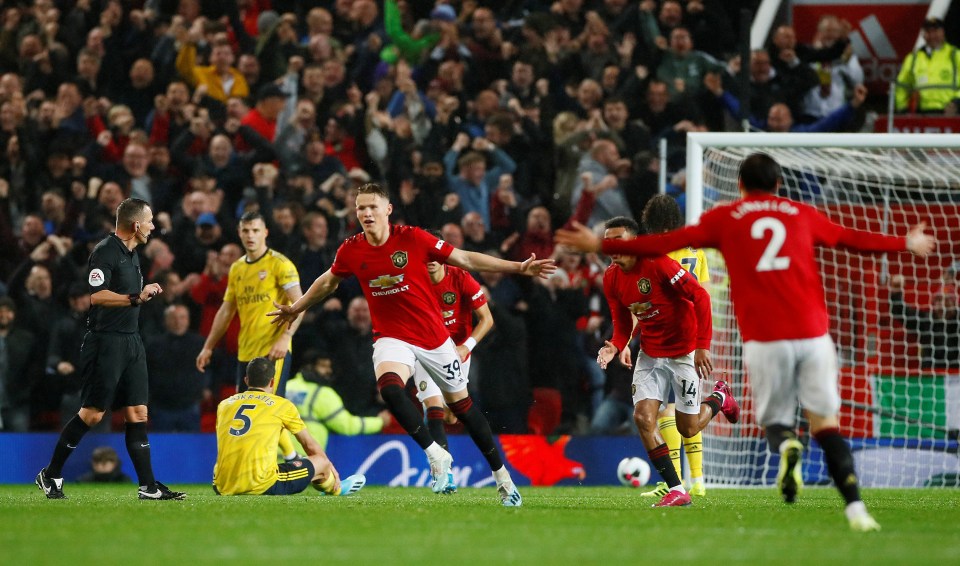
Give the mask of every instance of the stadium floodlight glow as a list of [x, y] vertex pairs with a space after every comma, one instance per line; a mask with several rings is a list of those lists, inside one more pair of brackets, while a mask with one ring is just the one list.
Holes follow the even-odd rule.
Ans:
[[[922, 324], [934, 299], [960, 287], [960, 277], [947, 268], [960, 260], [960, 134], [844, 134], [692, 133], [687, 135], [686, 222], [695, 224], [704, 210], [739, 197], [737, 178], [740, 161], [750, 153], [761, 151], [772, 155], [783, 167], [783, 195], [814, 205], [834, 222], [851, 228], [903, 235], [916, 223], [924, 220], [940, 242], [936, 254], [922, 260], [906, 254], [868, 255], [823, 248], [818, 253], [831, 320], [830, 331], [837, 345], [840, 363], [841, 431], [853, 446], [861, 483], [866, 486], [946, 485], [960, 472], [955, 431], [960, 427], [960, 367], [957, 360], [934, 360], [922, 349], [920, 335], [905, 331], [905, 326]], [[708, 482], [721, 485], [772, 485], [778, 459], [769, 455], [750, 402], [749, 377], [742, 366], [741, 341], [733, 315], [725, 266], [719, 253], [708, 254], [714, 325], [713, 355], [715, 368], [713, 378], [730, 382], [739, 398], [747, 399], [740, 422], [734, 426], [717, 419], [704, 432], [704, 471]], [[904, 304], [921, 309], [898, 315], [891, 308], [891, 281], [904, 279]], [[830, 479], [817, 451], [804, 467], [808, 482], [824, 482]]]

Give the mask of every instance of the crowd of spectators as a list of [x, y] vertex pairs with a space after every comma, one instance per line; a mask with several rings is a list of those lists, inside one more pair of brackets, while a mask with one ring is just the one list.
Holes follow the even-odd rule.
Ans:
[[[353, 0], [23, 0], [3, 2], [0, 36], [0, 347], [0, 430], [54, 430], [76, 410], [79, 386], [76, 367], [89, 301], [82, 276], [91, 247], [113, 230], [117, 203], [130, 195], [150, 202], [159, 230], [142, 252], [145, 281], [160, 283], [166, 292], [143, 308], [141, 326], [149, 356], [152, 422], [155, 430], [195, 430], [233, 384], [237, 328], [228, 333], [215, 364], [203, 375], [191, 366], [223, 296], [229, 265], [241, 256], [235, 222], [244, 211], [258, 209], [268, 218], [269, 245], [295, 261], [305, 287], [330, 266], [340, 241], [359, 230], [353, 209], [358, 185], [373, 180], [389, 188], [395, 208], [391, 221], [438, 229], [455, 246], [515, 258], [556, 255], [561, 269], [547, 281], [531, 282], [497, 274], [481, 274], [498, 326], [477, 349], [471, 381], [497, 432], [523, 432], [535, 388], [554, 388], [562, 395], [562, 431], [586, 431], [598, 405], [623, 387], [624, 375], [603, 376], [592, 361], [610, 322], [600, 297], [601, 259], [553, 249], [552, 231], [568, 219], [586, 191], [596, 197], [589, 224], [623, 214], [637, 216], [656, 189], [659, 168], [679, 169], [686, 132], [732, 128], [739, 103], [738, 11], [757, 1], [685, 0], [544, 0], [433, 2]], [[751, 54], [750, 121], [775, 131], [857, 128], [862, 75], [841, 23], [835, 18], [822, 21], [815, 38], [797, 38], [788, 25], [777, 29], [769, 49]], [[346, 281], [335, 297], [308, 313], [293, 343], [296, 368], [300, 353], [321, 347], [331, 355], [333, 385], [351, 414], [375, 417], [382, 409], [373, 379], [370, 312], [356, 284]], [[672, 157], [660, 164], [654, 148], [665, 137]]]

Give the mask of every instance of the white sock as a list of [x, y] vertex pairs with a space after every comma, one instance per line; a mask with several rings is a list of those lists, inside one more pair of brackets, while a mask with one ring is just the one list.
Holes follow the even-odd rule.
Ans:
[[512, 481], [511, 477], [509, 472], [505, 466], [504, 466], [499, 469], [493, 471], [493, 475], [498, 485], [503, 483]]
[[863, 501], [855, 501], [848, 504], [845, 509], [845, 514], [849, 521], [850, 520], [856, 517], [863, 516], [868, 514], [867, 510]]
[[703, 478], [701, 475], [701, 477], [697, 477], [693, 478], [693, 476], [690, 481], [692, 486], [693, 485], [703, 483]]
[[446, 452], [440, 445], [434, 442], [424, 450], [429, 460], [433, 461], [442, 456]]
[[670, 491], [676, 491], [682, 493], [686, 493], [686, 491], [684, 487], [682, 482], [676, 486], [672, 487], [670, 487]]
[[289, 461], [290, 461], [298, 457], [298, 455], [296, 451], [292, 452], [283, 456], [284, 460]]

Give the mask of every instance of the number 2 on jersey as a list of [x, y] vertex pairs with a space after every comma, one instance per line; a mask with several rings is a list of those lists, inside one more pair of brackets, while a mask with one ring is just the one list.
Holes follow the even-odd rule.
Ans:
[[770, 238], [764, 251], [756, 265], [756, 272], [787, 270], [790, 265], [790, 258], [777, 256], [786, 240], [786, 229], [782, 222], [776, 218], [770, 217], [763, 217], [756, 220], [751, 226], [751, 237], [756, 240], [765, 240], [766, 233], [770, 231]]

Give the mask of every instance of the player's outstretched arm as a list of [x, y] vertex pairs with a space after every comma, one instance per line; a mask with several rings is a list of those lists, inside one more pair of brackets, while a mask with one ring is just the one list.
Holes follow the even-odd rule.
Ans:
[[925, 233], [926, 226], [926, 222], [921, 222], [909, 229], [906, 239], [907, 250], [917, 256], [924, 257], [933, 252], [936, 246], [936, 240], [933, 235], [929, 235]]
[[575, 221], [570, 224], [570, 229], [563, 228], [556, 231], [555, 236], [555, 242], [558, 244], [568, 246], [584, 252], [597, 252], [601, 251], [602, 240], [587, 227]]
[[302, 312], [306, 311], [311, 306], [321, 301], [331, 294], [338, 288], [341, 278], [336, 276], [329, 269], [319, 277], [318, 277], [303, 296], [290, 305], [280, 305], [274, 301], [275, 310], [266, 314], [273, 319], [272, 324], [286, 324], [291, 327]]
[[448, 258], [447, 263], [469, 271], [514, 273], [534, 277], [546, 278], [556, 270], [555, 260], [551, 259], [536, 259], [535, 254], [523, 262], [508, 261], [481, 253], [467, 251], [455, 248]]

